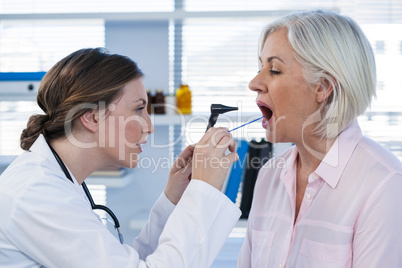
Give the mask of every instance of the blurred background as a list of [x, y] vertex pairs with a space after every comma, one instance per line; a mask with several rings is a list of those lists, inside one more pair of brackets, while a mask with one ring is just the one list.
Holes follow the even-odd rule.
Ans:
[[[145, 221], [152, 205], [163, 190], [171, 162], [188, 143], [195, 141], [204, 133], [211, 102], [240, 107], [238, 112], [223, 118], [217, 124], [233, 127], [260, 114], [255, 104], [255, 95], [248, 88], [248, 83], [258, 71], [257, 50], [261, 31], [271, 20], [295, 10], [320, 9], [332, 10], [351, 17], [359, 23], [368, 37], [375, 52], [377, 65], [377, 97], [368, 111], [358, 119], [363, 132], [392, 151], [402, 160], [402, 0], [325, 0], [307, 1], [283, 0], [279, 1], [263, 0], [112, 0], [0, 0], [0, 174], [21, 151], [19, 147], [19, 137], [31, 113], [42, 113], [34, 100], [41, 77], [59, 60], [77, 49], [89, 47], [106, 47], [110, 52], [127, 55], [137, 62], [145, 74], [145, 84], [151, 93], [161, 89], [166, 96], [175, 94], [177, 88], [183, 83], [188, 84], [192, 93], [192, 114], [180, 119], [175, 115], [152, 115], [156, 130], [144, 149], [142, 166], [134, 170], [121, 170], [117, 173], [95, 175], [87, 180], [97, 203], [107, 204], [119, 217], [126, 240], [130, 241], [137, 235]], [[213, 267], [234, 267], [238, 250], [244, 237], [245, 221], [240, 221], [215, 263]], [[233, 134], [238, 140], [263, 140], [264, 130], [258, 124]], [[278, 154], [290, 145], [273, 145], [273, 155]]]

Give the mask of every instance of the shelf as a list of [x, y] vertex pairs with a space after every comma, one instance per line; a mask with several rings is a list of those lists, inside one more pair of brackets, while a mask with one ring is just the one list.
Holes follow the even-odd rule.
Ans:
[[191, 119], [193, 115], [181, 115], [177, 114], [173, 115], [161, 114], [150, 114], [150, 116], [151, 120], [154, 125], [181, 125], [185, 124]]

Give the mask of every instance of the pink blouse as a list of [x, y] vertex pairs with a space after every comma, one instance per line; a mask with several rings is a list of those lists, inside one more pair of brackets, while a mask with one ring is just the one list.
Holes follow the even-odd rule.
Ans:
[[354, 122], [341, 133], [317, 169], [309, 176], [308, 183], [298, 216], [295, 222], [296, 184], [296, 161], [298, 153], [296, 146], [291, 148], [281, 156], [272, 159], [261, 168], [255, 187], [252, 207], [249, 218], [246, 238], [239, 254], [238, 267], [304, 267], [308, 268], [369, 267], [402, 267], [402, 163], [390, 152], [375, 142], [363, 136], [358, 123]]

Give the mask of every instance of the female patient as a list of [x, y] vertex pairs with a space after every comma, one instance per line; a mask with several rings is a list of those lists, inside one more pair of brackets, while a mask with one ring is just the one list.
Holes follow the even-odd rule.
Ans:
[[[265, 117], [262, 125], [266, 130], [266, 138], [272, 142], [291, 142], [295, 145], [279, 157], [284, 161], [270, 161], [261, 169], [256, 183], [253, 202], [248, 222], [247, 235], [239, 256], [238, 267], [304, 267], [308, 268], [355, 267], [402, 267], [402, 164], [394, 155], [373, 141], [363, 136], [356, 119], [365, 112], [375, 94], [376, 80], [376, 70], [374, 56], [368, 40], [359, 27], [352, 19], [332, 12], [319, 11], [291, 14], [271, 23], [264, 32], [259, 53], [260, 71], [248, 85], [257, 95], [257, 104]], [[278, 162], [287, 164], [275, 166]]]
[[[37, 96], [38, 103], [45, 114], [32, 116], [21, 136], [21, 147], [26, 151], [12, 163], [0, 177], [0, 267], [114, 267], [209, 267], [213, 261], [240, 215], [239, 209], [220, 192], [230, 164], [237, 160], [234, 141], [226, 129], [210, 129], [195, 146], [186, 148], [173, 165], [165, 190], [153, 207], [148, 222], [132, 245], [122, 244], [108, 231], [96, 215], [83, 191], [82, 184], [86, 177], [96, 170], [108, 165], [133, 168], [137, 165], [141, 147], [146, 141], [146, 137], [154, 131], [147, 110], [147, 96], [142, 79], [143, 74], [134, 62], [127, 57], [108, 53], [103, 49], [82, 49], [71, 54], [56, 64], [44, 77]], [[216, 165], [217, 160], [227, 164]]]

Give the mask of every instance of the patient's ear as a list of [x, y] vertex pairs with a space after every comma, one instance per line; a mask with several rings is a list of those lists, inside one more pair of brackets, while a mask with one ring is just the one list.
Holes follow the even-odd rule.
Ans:
[[[329, 79], [325, 78], [323, 78], [321, 84], [317, 86], [316, 91], [316, 99], [318, 103], [323, 103], [327, 101], [333, 93], [335, 83], [335, 79], [331, 76], [327, 76], [329, 77]], [[330, 78], [331, 80], [331, 81], [329, 80]], [[332, 80], [332, 84], [331, 82]]]
[[83, 126], [87, 129], [92, 132], [96, 132], [98, 131], [99, 123], [99, 110], [95, 109], [85, 112], [80, 118], [80, 121]]

